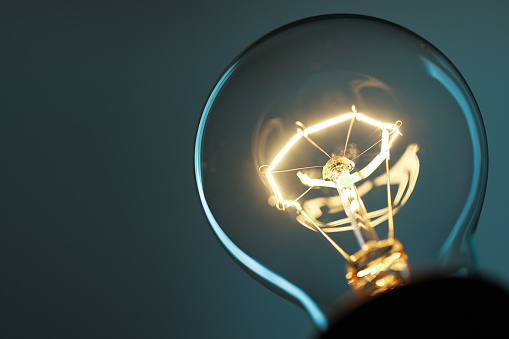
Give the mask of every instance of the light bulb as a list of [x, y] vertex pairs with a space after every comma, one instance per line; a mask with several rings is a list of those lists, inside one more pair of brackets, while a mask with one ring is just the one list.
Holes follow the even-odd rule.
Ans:
[[362, 298], [374, 296], [410, 282], [414, 276], [428, 272], [435, 274], [474, 271], [471, 241], [483, 201], [487, 175], [487, 143], [480, 113], [468, 86], [451, 62], [427, 41], [397, 25], [370, 17], [347, 15], [332, 15], [307, 19], [283, 27], [261, 38], [234, 60], [216, 84], [206, 104], [198, 130], [195, 153], [195, 168], [199, 193], [207, 216], [216, 235], [238, 263], [265, 285], [302, 306], [320, 329], [327, 326], [326, 314], [339, 298], [353, 289]]

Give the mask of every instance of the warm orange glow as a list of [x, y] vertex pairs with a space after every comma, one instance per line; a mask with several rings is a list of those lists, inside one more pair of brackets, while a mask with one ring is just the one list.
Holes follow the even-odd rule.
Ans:
[[[400, 133], [398, 124], [383, 123], [372, 119], [361, 113], [357, 112], [355, 106], [352, 107], [353, 112], [346, 113], [304, 129], [298, 129], [297, 132], [287, 144], [281, 149], [265, 171], [266, 176], [275, 196], [278, 200], [278, 205], [283, 210], [290, 206], [301, 206], [293, 200], [288, 200], [284, 198], [272, 174], [275, 168], [289, 151], [302, 138], [329, 127], [354, 118], [379, 128], [382, 130], [382, 145], [380, 153], [365, 167], [358, 172], [350, 175], [349, 182], [355, 183], [366, 178], [374, 172], [389, 156], [389, 150], [390, 146], [394, 140]], [[299, 173], [299, 177], [304, 185], [318, 187], [335, 187], [333, 182], [329, 180], [317, 179], [310, 179], [307, 175]], [[397, 133], [388, 133], [390, 131]]]

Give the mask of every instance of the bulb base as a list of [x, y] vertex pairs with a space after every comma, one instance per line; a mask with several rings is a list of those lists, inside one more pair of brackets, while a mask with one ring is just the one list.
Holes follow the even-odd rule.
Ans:
[[350, 257], [350, 261], [346, 266], [348, 282], [355, 292], [362, 298], [374, 296], [405, 284], [410, 281], [410, 272], [408, 262], [408, 258], [404, 250], [402, 243], [396, 239], [391, 238], [383, 240], [367, 242], [363, 248]]

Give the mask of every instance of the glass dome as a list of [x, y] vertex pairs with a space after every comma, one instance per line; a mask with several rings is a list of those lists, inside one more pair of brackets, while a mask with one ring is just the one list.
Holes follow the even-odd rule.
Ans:
[[[325, 327], [327, 311], [344, 295], [351, 293], [352, 277], [364, 277], [374, 268], [358, 267], [360, 261], [352, 262], [354, 255], [373, 253], [370, 243], [379, 251], [397, 252], [398, 262], [389, 268], [398, 273], [396, 285], [421, 275], [474, 271], [471, 241], [482, 205], [487, 177], [487, 144], [481, 116], [473, 95], [459, 72], [445, 56], [421, 37], [393, 23], [369, 17], [353, 15], [329, 15], [306, 19], [287, 25], [261, 38], [239, 55], [219, 79], [206, 103], [198, 129], [195, 153], [195, 166], [198, 188], [204, 209], [215, 233], [236, 261], [263, 284], [304, 307], [318, 327]], [[393, 239], [405, 249], [398, 250], [391, 241], [389, 247], [379, 244], [388, 239]], [[387, 283], [388, 279], [375, 281], [378, 285]]]

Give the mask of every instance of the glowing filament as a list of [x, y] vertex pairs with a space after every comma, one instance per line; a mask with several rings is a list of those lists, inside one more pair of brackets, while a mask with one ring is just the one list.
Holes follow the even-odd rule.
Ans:
[[[392, 143], [397, 136], [401, 134], [399, 131], [399, 123], [394, 124], [390, 124], [377, 121], [370, 118], [361, 113], [356, 112], [355, 107], [353, 107], [353, 112], [340, 115], [340, 116], [322, 122], [310, 127], [303, 129], [298, 129], [297, 132], [285, 146], [281, 149], [265, 171], [265, 174], [272, 190], [278, 202], [277, 206], [283, 210], [290, 206], [296, 206], [295, 201], [291, 200], [286, 200], [283, 196], [273, 176], [273, 172], [275, 168], [289, 151], [301, 138], [306, 137], [316, 132], [351, 119], [356, 119], [381, 129], [382, 131], [381, 149], [379, 154], [366, 166], [358, 172], [351, 174], [350, 180], [353, 184], [366, 178], [374, 172], [385, 160], [389, 158], [389, 150]], [[308, 175], [300, 173], [297, 174], [303, 184], [310, 187], [336, 187], [333, 181], [321, 179], [311, 179]]]

